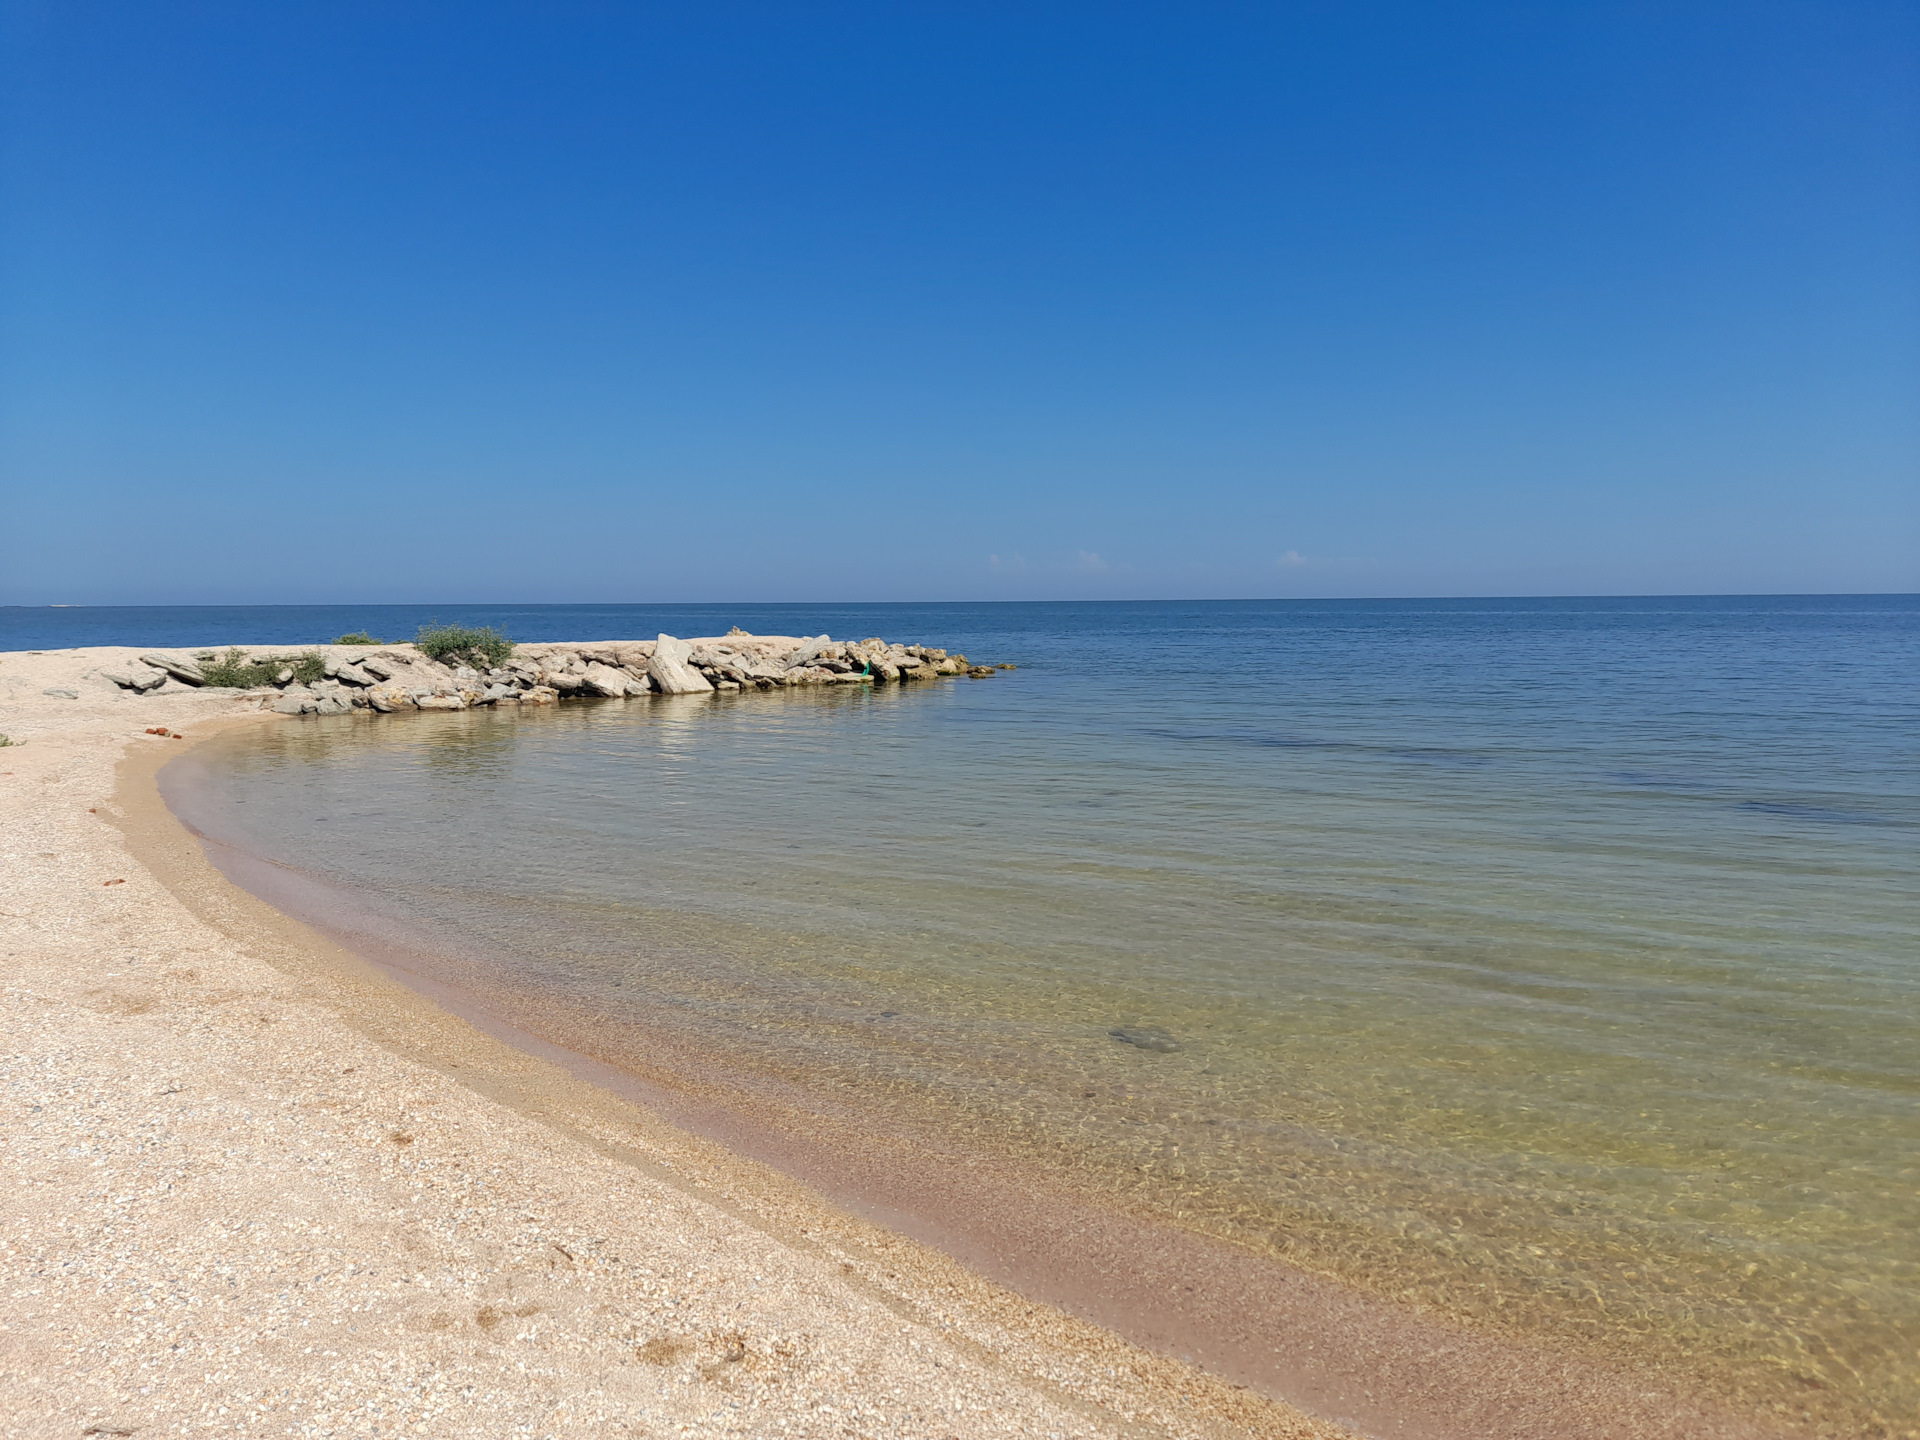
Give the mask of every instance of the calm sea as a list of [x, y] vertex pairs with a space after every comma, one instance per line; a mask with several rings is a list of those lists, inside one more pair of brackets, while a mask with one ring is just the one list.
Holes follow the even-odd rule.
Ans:
[[[1768, 598], [441, 610], [438, 618], [494, 622], [519, 638], [624, 638], [750, 630], [925, 641], [1020, 667], [989, 681], [299, 723], [256, 728], [196, 753], [195, 823], [271, 859], [341, 884], [501, 989], [567, 995], [578, 1013], [675, 1025], [739, 1069], [942, 1128], [955, 1144], [1034, 1164], [1193, 1227], [1456, 1313], [1672, 1358], [1762, 1401], [1784, 1394], [1903, 1434], [1920, 1394], [1920, 598]], [[405, 635], [427, 612], [32, 612], [39, 643], [309, 641], [352, 627]]]

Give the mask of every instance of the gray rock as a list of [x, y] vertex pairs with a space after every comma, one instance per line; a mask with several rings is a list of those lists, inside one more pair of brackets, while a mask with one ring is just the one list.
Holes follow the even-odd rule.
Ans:
[[158, 688], [165, 683], [168, 677], [165, 671], [150, 668], [144, 665], [134, 665], [118, 670], [111, 669], [99, 671], [102, 677], [125, 689], [130, 689], [142, 693]]
[[662, 633], [656, 641], [654, 652], [648, 663], [649, 677], [660, 691], [667, 694], [712, 693], [712, 684], [688, 665], [692, 652], [691, 644]]
[[302, 693], [297, 690], [290, 690], [274, 701], [270, 708], [275, 713], [289, 715], [297, 715], [314, 712], [318, 705], [317, 698], [308, 693]]
[[334, 715], [348, 713], [353, 709], [351, 703], [337, 695], [323, 694], [318, 697], [314, 705], [314, 713], [322, 715]]
[[468, 708], [466, 700], [458, 694], [427, 694], [414, 696], [414, 705], [421, 710], [463, 710]]
[[376, 683], [374, 675], [355, 664], [343, 662], [331, 672], [336, 680], [342, 683], [364, 688], [369, 687]]
[[379, 681], [391, 681], [395, 676], [398, 669], [390, 657], [370, 657], [357, 662], [358, 668]]
[[143, 663], [165, 672], [189, 685], [199, 686], [205, 683], [203, 674], [198, 664], [183, 657], [171, 656], [155, 652], [138, 657]]
[[827, 634], [822, 634], [807, 640], [799, 649], [784, 659], [784, 668], [791, 669], [808, 664], [821, 654], [832, 642]]
[[629, 678], [620, 671], [606, 664], [596, 661], [589, 665], [584, 677], [585, 688], [608, 698], [623, 698], [628, 694]]
[[80, 697], [77, 690], [62, 688], [47, 688], [42, 693], [46, 696], [76, 700]]

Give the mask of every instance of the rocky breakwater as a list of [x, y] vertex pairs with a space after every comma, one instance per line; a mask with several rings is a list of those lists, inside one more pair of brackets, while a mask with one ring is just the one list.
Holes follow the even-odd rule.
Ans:
[[902, 684], [948, 677], [988, 678], [1007, 666], [976, 665], [943, 649], [871, 639], [839, 643], [828, 637], [757, 636], [737, 630], [726, 636], [687, 640], [662, 634], [654, 640], [519, 644], [498, 664], [480, 666], [449, 657], [436, 659], [410, 644], [318, 646], [294, 654], [243, 650], [147, 653], [97, 672], [123, 690], [141, 694], [188, 687], [228, 693], [286, 715], [346, 714], [352, 711], [455, 710], [502, 704], [545, 704], [574, 699], [629, 699], [659, 695], [710, 694], [832, 684]]

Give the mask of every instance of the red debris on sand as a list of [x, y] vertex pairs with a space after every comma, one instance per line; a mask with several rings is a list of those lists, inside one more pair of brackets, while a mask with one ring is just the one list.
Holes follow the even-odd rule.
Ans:
[[124, 878], [117, 878], [108, 880], [103, 882], [103, 886], [111, 886], [125, 884], [126, 882]]
[[165, 737], [170, 735], [170, 731], [165, 727], [150, 727], [143, 733]]

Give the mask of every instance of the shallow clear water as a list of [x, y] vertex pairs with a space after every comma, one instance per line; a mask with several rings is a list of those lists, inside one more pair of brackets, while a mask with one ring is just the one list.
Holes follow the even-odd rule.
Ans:
[[462, 957], [485, 982], [565, 994], [583, 1012], [678, 1026], [752, 1070], [901, 1116], [1317, 1268], [1512, 1327], [1578, 1335], [1711, 1375], [1759, 1400], [1789, 1394], [1859, 1419], [1920, 1414], [1920, 756], [1920, 600], [1872, 598], [889, 607], [782, 617], [781, 629], [921, 640], [1021, 666], [988, 682], [630, 702], [256, 727], [201, 751], [192, 820], [263, 855], [346, 884]]

